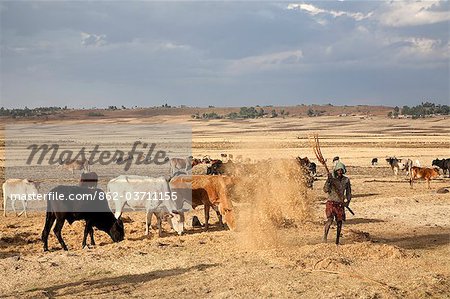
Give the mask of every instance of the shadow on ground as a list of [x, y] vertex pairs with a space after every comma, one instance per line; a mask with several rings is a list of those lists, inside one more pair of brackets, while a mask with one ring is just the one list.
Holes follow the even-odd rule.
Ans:
[[74, 296], [79, 295], [88, 290], [91, 291], [96, 290], [95, 294], [90, 294], [89, 296], [109, 293], [111, 291], [123, 290], [135, 287], [135, 285], [149, 282], [153, 280], [173, 276], [181, 275], [188, 272], [197, 270], [198, 271], [203, 271], [209, 268], [218, 266], [220, 264], [202, 264], [185, 268], [179, 268], [153, 271], [140, 274], [132, 274], [114, 277], [109, 277], [92, 280], [81, 280], [74, 282], [37, 289], [33, 289], [26, 292], [35, 294], [40, 293], [48, 298], [52, 298], [69, 295]]
[[450, 245], [450, 231], [445, 233], [438, 233], [424, 234], [408, 236], [389, 238], [373, 238], [373, 241], [397, 246], [406, 249], [429, 249], [441, 246], [446, 246]]

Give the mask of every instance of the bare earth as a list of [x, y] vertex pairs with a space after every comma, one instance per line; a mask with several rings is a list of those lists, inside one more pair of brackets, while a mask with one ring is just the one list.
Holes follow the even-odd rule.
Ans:
[[[81, 250], [83, 223], [66, 224], [62, 232], [70, 251], [63, 253], [53, 233], [49, 238], [50, 253], [43, 253], [40, 237], [44, 222], [44, 212], [31, 212], [28, 218], [17, 218], [10, 211], [6, 218], [0, 217], [0, 298], [96, 297], [100, 298], [183, 297], [234, 298], [238, 297], [317, 298], [450, 298], [450, 193], [438, 194], [436, 190], [442, 187], [450, 188], [450, 179], [442, 177], [431, 182], [431, 190], [422, 182], [417, 182], [411, 190], [404, 172], [394, 177], [384, 158], [391, 155], [420, 160], [421, 166], [430, 166], [433, 159], [450, 157], [450, 119], [442, 117], [418, 120], [393, 120], [380, 116], [362, 119], [358, 116], [302, 118], [296, 117], [234, 121], [228, 120], [201, 121], [190, 119], [190, 115], [155, 116], [121, 118], [120, 123], [163, 123], [186, 124], [193, 127], [193, 155], [219, 157], [221, 153], [241, 155], [254, 161], [270, 158], [314, 157], [306, 136], [312, 132], [320, 133], [323, 153], [330, 162], [333, 156], [339, 156], [346, 165], [352, 184], [354, 197], [351, 204], [356, 216], [348, 214], [343, 230], [342, 246], [334, 246], [335, 228], [330, 231], [329, 244], [321, 243], [324, 219], [325, 195], [322, 191], [325, 176], [320, 176], [307, 196], [308, 218], [295, 219], [295, 223], [265, 234], [265, 223], [252, 224], [265, 240], [254, 241], [241, 220], [236, 232], [220, 229], [216, 224], [207, 232], [189, 227], [193, 214], [204, 220], [202, 207], [187, 216], [187, 234], [177, 237], [166, 225], [164, 237], [159, 238], [154, 234], [148, 238], [144, 234], [144, 213], [126, 212], [133, 222], [125, 224], [127, 240], [114, 244], [103, 232], [96, 232], [97, 247]], [[252, 199], [235, 203], [238, 211], [252, 209]], [[277, 191], [281, 195], [273, 194], [264, 199], [277, 205], [283, 196], [283, 191]], [[115, 123], [114, 119], [88, 119], [92, 123]], [[66, 174], [65, 181], [77, 184], [77, 175]], [[373, 157], [378, 157], [379, 165], [373, 168], [369, 163]], [[79, 123], [87, 120], [69, 119], [65, 123]], [[101, 180], [100, 187], [104, 188], [109, 177]], [[319, 173], [324, 175], [324, 170], [319, 166]], [[212, 212], [212, 222], [217, 221]]]

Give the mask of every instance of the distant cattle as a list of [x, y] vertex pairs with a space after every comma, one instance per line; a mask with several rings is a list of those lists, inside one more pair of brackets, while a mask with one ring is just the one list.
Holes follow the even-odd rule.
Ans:
[[186, 158], [171, 158], [170, 161], [170, 171], [172, 176], [178, 175], [181, 174], [189, 174], [189, 173], [192, 168], [193, 157], [191, 156], [190, 156]]
[[436, 157], [436, 159], [432, 161], [432, 166], [436, 166], [442, 169], [445, 177], [446, 173], [447, 175], [447, 170], [448, 172], [448, 176], [450, 179], [450, 158], [446, 159], [437, 159]]
[[406, 171], [406, 175], [409, 176], [410, 171], [413, 166], [413, 161], [409, 159], [405, 159], [403, 164], [401, 170], [405, 170]]
[[155, 214], [158, 221], [158, 232], [161, 237], [162, 229], [161, 223], [163, 219], [166, 219], [174, 230], [180, 235], [184, 232], [184, 216], [183, 211], [179, 211], [173, 195], [165, 178], [161, 177], [156, 178], [144, 176], [130, 175], [122, 175], [109, 181], [107, 187], [108, 194], [112, 197], [114, 205], [116, 218], [119, 218], [126, 203], [133, 209], [143, 208], [146, 212], [146, 235], [149, 235], [149, 230], [152, 214]]
[[403, 159], [404, 162], [399, 163], [400, 169], [406, 171], [406, 175], [409, 176], [411, 169], [413, 166], [420, 167], [420, 161], [417, 159], [414, 161], [410, 159]]
[[[45, 224], [41, 238], [44, 245], [44, 251], [48, 251], [48, 237], [51, 229], [55, 221], [57, 221], [53, 230], [59, 242], [64, 250], [68, 250], [61, 234], [62, 229], [66, 220], [71, 225], [74, 221], [85, 220], [85, 226], [82, 247], [86, 246], [87, 235], [89, 234], [91, 239], [91, 245], [95, 245], [93, 233], [93, 226], [107, 233], [115, 243], [124, 240], [124, 227], [121, 220], [115, 218], [108, 205], [105, 193], [100, 189], [93, 189], [76, 186], [59, 186], [52, 189], [47, 195], [47, 210]], [[62, 196], [66, 200], [50, 200], [52, 194], [57, 194], [58, 198]], [[86, 198], [91, 200], [69, 200], [72, 198]]]
[[97, 188], [98, 181], [98, 177], [97, 173], [93, 172], [89, 172], [87, 173], [82, 173], [81, 176], [79, 184], [80, 187], [93, 188]]
[[202, 159], [194, 158], [192, 160], [191, 166], [192, 165], [193, 168], [195, 166], [202, 163]]
[[186, 194], [186, 189], [189, 193], [192, 189], [192, 208], [202, 205], [204, 206], [205, 220], [204, 228], [207, 230], [209, 226], [209, 218], [210, 208], [212, 208], [218, 213], [219, 223], [225, 223], [232, 230], [236, 228], [234, 210], [231, 201], [228, 196], [228, 189], [233, 183], [231, 178], [227, 176], [215, 176], [196, 175], [192, 176], [178, 176], [171, 179], [170, 183], [170, 187], [173, 191], [178, 190], [177, 194]]
[[[8, 179], [2, 184], [3, 194], [3, 201], [4, 215], [6, 218], [7, 199], [11, 199], [12, 208], [16, 215], [17, 216], [21, 216], [23, 213], [27, 218], [27, 212], [26, 212], [28, 200], [37, 195], [38, 191], [39, 183], [26, 179]], [[16, 200], [21, 201], [23, 209], [18, 215], [15, 209], [15, 204]]]
[[402, 168], [403, 168], [403, 164], [400, 164], [402, 160], [395, 157], [388, 157], [390, 158], [386, 158], [387, 163], [389, 164], [392, 170], [395, 175], [398, 175], [399, 170]]
[[231, 154], [221, 153], [221, 160], [225, 161], [225, 162], [233, 160], [233, 156], [234, 158], [233, 154]]
[[221, 173], [220, 169], [223, 163], [221, 160], [211, 160], [207, 168], [207, 175], [217, 175], [221, 174]]
[[424, 179], [426, 180], [428, 185], [428, 189], [430, 189], [430, 180], [439, 176], [439, 172], [437, 168], [423, 168], [414, 166], [411, 168], [410, 175], [410, 185], [412, 189], [413, 187], [413, 180], [416, 179]]
[[88, 160], [70, 160], [62, 161], [60, 158], [59, 162], [60, 166], [64, 169], [66, 169], [72, 172], [73, 175], [74, 173], [74, 171], [77, 170], [82, 171], [80, 172], [90, 171], [90, 167], [89, 162]]
[[378, 158], [373, 158], [371, 162], [371, 165], [374, 166], [378, 164]]

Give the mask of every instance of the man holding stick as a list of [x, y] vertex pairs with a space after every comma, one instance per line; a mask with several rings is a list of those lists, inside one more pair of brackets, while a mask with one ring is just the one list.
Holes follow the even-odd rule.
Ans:
[[327, 243], [327, 236], [331, 225], [334, 219], [336, 219], [337, 227], [336, 244], [339, 244], [339, 240], [343, 222], [345, 219], [345, 207], [348, 207], [351, 200], [351, 186], [349, 178], [344, 175], [346, 171], [344, 164], [338, 162], [335, 166], [332, 174], [328, 172], [328, 178], [323, 188], [324, 192], [328, 193], [328, 199], [326, 203], [326, 212], [327, 222], [325, 223], [323, 241]]

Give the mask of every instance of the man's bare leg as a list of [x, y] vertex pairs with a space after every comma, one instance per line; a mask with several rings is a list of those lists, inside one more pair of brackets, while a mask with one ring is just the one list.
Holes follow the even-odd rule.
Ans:
[[339, 240], [341, 232], [342, 226], [343, 221], [341, 220], [342, 221], [337, 221], [337, 232], [336, 241], [336, 245], [339, 245]]
[[325, 222], [324, 231], [323, 242], [327, 243], [327, 239], [328, 233], [333, 221], [333, 220], [332, 216], [331, 218], [328, 218], [326, 224]]

